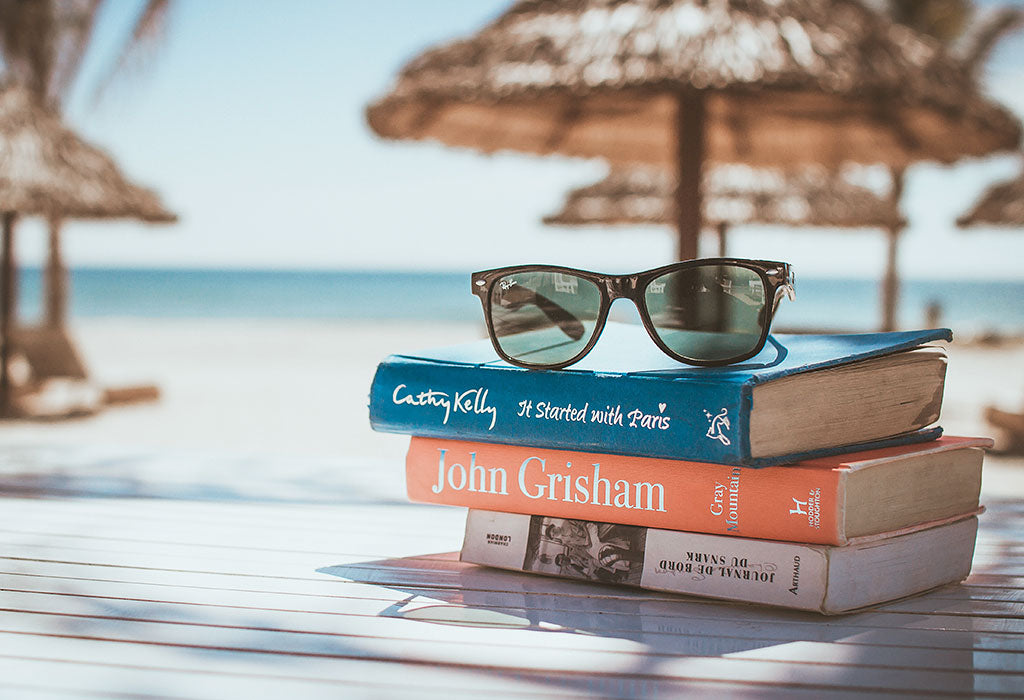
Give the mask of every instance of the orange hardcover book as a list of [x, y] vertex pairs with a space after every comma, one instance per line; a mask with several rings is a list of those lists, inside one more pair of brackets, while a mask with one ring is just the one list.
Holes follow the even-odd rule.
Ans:
[[974, 512], [978, 509], [983, 449], [992, 445], [988, 438], [942, 437], [935, 441], [813, 459], [790, 465], [754, 469], [704, 463], [420, 437], [412, 437], [406, 462], [407, 488], [410, 500], [503, 512], [539, 515], [754, 538], [839, 545], [861, 538]]

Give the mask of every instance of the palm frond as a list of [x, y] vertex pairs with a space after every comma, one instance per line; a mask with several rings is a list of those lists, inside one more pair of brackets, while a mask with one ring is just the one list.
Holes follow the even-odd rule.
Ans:
[[115, 82], [124, 77], [129, 71], [145, 61], [147, 55], [164, 37], [169, 14], [170, 0], [148, 0], [142, 9], [128, 37], [122, 45], [110, 68], [97, 80], [92, 95], [93, 104], [98, 102], [109, 90]]
[[49, 97], [58, 107], [62, 106], [76, 79], [91, 41], [94, 27], [103, 0], [58, 0], [56, 7], [56, 17], [53, 41], [53, 59], [52, 74], [48, 82]]
[[962, 64], [969, 74], [976, 77], [990, 56], [993, 49], [1003, 37], [1024, 25], [1024, 10], [1016, 7], [1002, 7], [976, 22], [968, 31], [964, 46], [959, 53]]

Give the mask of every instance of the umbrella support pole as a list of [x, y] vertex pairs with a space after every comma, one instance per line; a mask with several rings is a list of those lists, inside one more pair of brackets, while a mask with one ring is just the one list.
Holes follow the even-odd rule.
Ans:
[[[887, 239], [887, 248], [886, 263], [882, 285], [882, 318], [881, 331], [896, 331], [897, 323], [897, 313], [899, 293], [898, 256], [898, 246], [902, 225], [894, 224], [886, 229]], [[898, 210], [904, 187], [904, 168], [894, 168], [892, 172], [892, 185], [891, 196], [894, 209]]]
[[886, 268], [882, 286], [882, 304], [883, 312], [882, 331], [891, 331], [896, 330], [896, 320], [899, 292], [899, 282], [897, 269], [898, 247], [900, 230], [896, 227], [887, 229], [887, 245]]
[[5, 211], [2, 215], [2, 242], [0, 242], [0, 416], [7, 416], [11, 414], [12, 406], [12, 390], [9, 370], [11, 355], [11, 339], [13, 331], [17, 289], [14, 256], [14, 228], [16, 213]]
[[48, 222], [49, 226], [48, 241], [49, 247], [45, 279], [45, 324], [50, 327], [58, 328], [64, 326], [66, 319], [67, 293], [67, 271], [64, 264], [61, 252], [61, 242], [62, 220], [58, 218], [50, 218]]
[[677, 185], [675, 195], [675, 219], [677, 234], [677, 260], [694, 259], [698, 257], [698, 243], [703, 213], [702, 200], [702, 178], [705, 153], [706, 115], [706, 101], [703, 92], [695, 90], [684, 90], [678, 96], [675, 125], [676, 147]]

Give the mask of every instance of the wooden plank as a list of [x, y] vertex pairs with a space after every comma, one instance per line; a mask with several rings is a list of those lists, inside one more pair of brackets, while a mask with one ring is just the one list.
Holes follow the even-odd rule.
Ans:
[[[441, 591], [454, 591], [466, 599], [488, 599], [490, 591], [500, 591], [510, 587], [514, 591], [574, 596], [573, 601], [563, 604], [566, 609], [578, 607], [583, 599], [600, 602], [601, 609], [606, 609], [609, 600], [646, 601], [649, 606], [659, 603], [664, 615], [677, 615], [696, 610], [701, 617], [738, 618], [745, 621], [786, 619], [817, 623], [822, 619], [819, 615], [751, 606], [718, 603], [704, 599], [680, 596], [653, 595], [646, 592], [574, 581], [544, 578], [489, 569], [448, 561], [399, 560], [401, 569], [387, 566], [387, 561], [323, 567], [318, 570], [280, 566], [225, 567], [212, 571], [190, 568], [161, 569], [157, 561], [141, 566], [119, 555], [111, 555], [111, 560], [91, 561], [87, 558], [74, 561], [74, 552], [63, 552], [64, 558], [55, 560], [3, 557], [0, 562], [10, 562], [4, 569], [17, 573], [39, 571], [38, 566], [52, 564], [77, 564], [90, 573], [97, 569], [118, 569], [118, 580], [138, 580], [137, 573], [144, 571], [160, 572], [158, 578], [174, 577], [194, 586], [196, 575], [217, 574], [236, 581], [263, 578], [273, 582], [272, 591], [284, 580], [314, 581], [329, 577], [335, 577], [336, 593], [359, 584], [394, 589], [393, 596], [426, 595], [437, 597]], [[919, 628], [960, 629], [972, 631], [1012, 632], [1021, 630], [1020, 619], [997, 617], [959, 619], [956, 615], [935, 614], [919, 615], [913, 620], [901, 619], [900, 612], [888, 613], [883, 610], [876, 613], [863, 613], [855, 617], [860, 625], [869, 619], [872, 626], [894, 627], [915, 626]], [[344, 595], [361, 595], [346, 591]]]
[[958, 585], [945, 586], [929, 594], [930, 598], [937, 600], [965, 600], [998, 601], [1013, 603], [1024, 603], [1024, 590], [1020, 589], [989, 586], [975, 585], [966, 582]]
[[1024, 588], [1024, 577], [982, 572], [973, 572], [963, 584], [968, 586], [977, 585], [988, 587], [998, 587], [1008, 589], [1019, 590]]
[[[278, 561], [282, 559], [303, 561], [304, 557], [296, 551], [264, 550], [254, 551], [240, 550], [215, 543], [188, 545], [158, 543], [129, 546], [124, 540], [85, 536], [56, 535], [47, 537], [45, 542], [33, 542], [30, 547], [34, 550], [43, 551], [58, 544], [65, 545], [67, 549], [86, 551], [116, 551], [125, 553], [138, 552], [149, 554], [184, 553], [198, 557], [214, 558], [222, 563], [234, 563], [240, 561]], [[978, 585], [971, 585], [977, 580], [977, 575], [962, 586], [946, 586], [929, 595], [930, 599], [989, 601], [1000, 601], [1008, 603], [1024, 603], [1024, 588], [1012, 588]], [[21, 541], [7, 533], [0, 533], [0, 547]], [[409, 558], [430, 560], [434, 555]], [[358, 559], [357, 555], [345, 554], [345, 559]]]
[[938, 598], [931, 596], [924, 596], [907, 599], [880, 606], [876, 609], [891, 612], [953, 615], [961, 615], [978, 617], [1014, 618], [1024, 620], [1024, 603], [1009, 602], [996, 600], [979, 600], [975, 599], [959, 600], [953, 600]]
[[[341, 587], [356, 587], [366, 585], [390, 587], [409, 593], [442, 590], [487, 590], [513, 584], [517, 590], [530, 590], [609, 599], [629, 599], [662, 600], [676, 605], [681, 601], [698, 601], [702, 599], [635, 591], [628, 589], [509, 573], [461, 564], [450, 559], [402, 559], [332, 565], [315, 569], [322, 561], [313, 561], [305, 565], [287, 564], [265, 565], [258, 562], [252, 565], [225, 565], [219, 560], [212, 567], [208, 561], [190, 562], [190, 566], [173, 566], [174, 562], [159, 559], [138, 561], [129, 555], [100, 556], [90, 552], [88, 557], [72, 551], [61, 551], [58, 559], [18, 557], [0, 558], [0, 569], [11, 572], [39, 572], [61, 575], [83, 576], [87, 578], [112, 578], [97, 572], [107, 569], [118, 569], [116, 580], [140, 580], [143, 571], [166, 572], [163, 581], [183, 580], [186, 585], [194, 585], [189, 576], [209, 574], [223, 577], [221, 585], [229, 588], [241, 586], [246, 579], [263, 578], [275, 581], [301, 581], [332, 580], [340, 587], [333, 590], [334, 594], [343, 594]], [[67, 569], [53, 570], [60, 565], [83, 567], [69, 574]], [[752, 608], [742, 607], [745, 616], [756, 615]]]
[[130, 452], [87, 445], [77, 445], [72, 448], [45, 449], [37, 446], [24, 451], [0, 447], [0, 491], [30, 498], [116, 497], [126, 499], [186, 499], [198, 502], [244, 500], [286, 503], [337, 503], [386, 499], [398, 500], [404, 497], [404, 481], [401, 461], [390, 459], [283, 459], [279, 457], [237, 456], [223, 454]]
[[[201, 700], [243, 697], [360, 698], [450, 698], [454, 697], [523, 698], [613, 698], [706, 696], [712, 694], [717, 698], [749, 698], [752, 691], [760, 698], [790, 698], [818, 700], [822, 690], [791, 685], [758, 685], [722, 682], [671, 681], [644, 677], [587, 676], [554, 673], [542, 678], [528, 671], [504, 672], [497, 669], [453, 669], [433, 670], [414, 665], [383, 664], [330, 659], [301, 659], [301, 666], [284, 658], [268, 664], [265, 655], [240, 652], [220, 652], [187, 658], [185, 668], [173, 649], [131, 648], [139, 645], [120, 644], [111, 650], [104, 641], [96, 644], [74, 640], [54, 640], [54, 652], [69, 657], [54, 660], [20, 657], [0, 658], [0, 675], [21, 695], [36, 685], [39, 697], [187, 698]], [[924, 693], [893, 693], [836, 689], [828, 694], [836, 700], [861, 700], [883, 698], [933, 697]], [[117, 653], [118, 662], [100, 658], [95, 652]], [[89, 650], [75, 648], [75, 644], [88, 644]], [[5, 690], [5, 681], [0, 679], [0, 691]]]
[[[194, 570], [212, 560], [223, 566], [240, 567], [255, 562], [267, 565], [267, 570], [280, 567], [283, 562], [309, 563], [310, 559], [305, 553], [292, 551], [266, 550], [260, 552], [242, 551], [213, 544], [187, 545], [158, 543], [147, 545], [115, 539], [95, 537], [74, 537], [62, 535], [47, 535], [45, 542], [34, 542], [18, 547], [19, 539], [0, 532], [0, 548], [12, 553], [21, 552], [73, 551], [84, 556], [91, 552], [99, 559], [112, 552], [124, 556], [138, 556], [169, 565], [173, 560], [181, 564], [175, 568]], [[964, 593], [970, 590], [960, 587], [945, 587], [946, 594], [928, 600], [951, 599], [959, 602], [938, 604], [933, 613], [992, 615], [1003, 617], [1024, 617], [1024, 591], [998, 599]], [[905, 607], [898, 604], [886, 608], [892, 611], [904, 611], [919, 610], [915, 603]], [[350, 560], [359, 559], [353, 555], [338, 555]], [[430, 559], [430, 557], [412, 557], [412, 559]], [[955, 595], [952, 590], [961, 592]]]
[[[510, 611], [484, 615], [481, 610], [446, 606], [442, 609], [431, 600], [411, 601], [397, 607], [391, 618], [353, 615], [351, 611], [328, 613], [289, 611], [210, 604], [201, 606], [159, 601], [42, 594], [8, 591], [4, 597], [3, 612], [28, 612], [86, 618], [162, 622], [254, 630], [268, 629], [331, 636], [415, 640], [452, 645], [486, 643], [493, 647], [536, 644], [535, 640], [514, 637], [497, 644], [483, 628], [487, 626], [537, 628], [544, 624]], [[618, 634], [601, 626], [564, 627], [547, 621], [544, 630], [586, 631], [602, 640], [598, 646], [593, 639], [587, 639], [587, 649], [592, 652], [649, 656], [729, 654], [772, 660], [806, 661], [834, 654], [855, 657], [858, 664], [887, 667], [956, 670], [977, 670], [1024, 673], [1024, 654], [973, 650], [943, 650], [847, 643], [841, 653], [831, 649], [832, 644], [805, 640], [779, 643], [736, 633], [732, 638], [705, 633]], [[415, 616], [417, 611], [428, 611], [430, 620], [472, 621], [481, 628], [465, 631], [454, 625], [426, 625]], [[566, 634], [545, 642], [547, 649], [574, 649], [580, 645], [576, 634]], [[639, 650], [632, 642], [643, 642]]]
[[[229, 518], [230, 511], [220, 514], [217, 520], [208, 521], [187, 510], [160, 508], [164, 517], [157, 519], [134, 518], [130, 513], [120, 513], [121, 518], [110, 518], [110, 514], [62, 513], [41, 508], [10, 514], [7, 501], [0, 501], [0, 509], [7, 516], [0, 525], [5, 530], [21, 531], [29, 534], [104, 535], [142, 542], [165, 542], [186, 545], [207, 542], [212, 533], [218, 542], [237, 547], [286, 550], [296, 547], [310, 551], [334, 551], [338, 549], [338, 533], [364, 538], [376, 534], [395, 539], [402, 537], [413, 542], [425, 537], [443, 537], [455, 547], [460, 547], [465, 511], [449, 508], [406, 505], [399, 507], [386, 506], [335, 508], [336, 516], [287, 526], [278, 509], [262, 509], [257, 517]], [[315, 542], [320, 548], [310, 548], [309, 542]], [[419, 524], [417, 530], [410, 529], [410, 524]], [[274, 527], [268, 529], [267, 522], [274, 522]]]
[[484, 673], [473, 669], [434, 669], [422, 664], [395, 664], [334, 658], [213, 650], [198, 654], [194, 648], [130, 644], [104, 641], [19, 635], [13, 640], [20, 647], [17, 656], [0, 657], [1, 683], [33, 685], [56, 690], [89, 691], [101, 695], [115, 689], [128, 693], [157, 693], [161, 696], [216, 699], [240, 697], [300, 697], [304, 698], [373, 697], [449, 697], [460, 689], [475, 696], [502, 697], [587, 697], [585, 683], [574, 683], [575, 677], [554, 677], [550, 683], [521, 674]]
[[[569, 599], [548, 593], [500, 593], [492, 591], [473, 596], [462, 592], [447, 596], [443, 590], [432, 597], [382, 589], [377, 597], [352, 597], [321, 595], [315, 585], [296, 586], [291, 592], [180, 586], [163, 583], [126, 583], [10, 574], [1, 580], [7, 590], [93, 598], [98, 606], [106, 604], [115, 610], [126, 598], [148, 603], [166, 602], [198, 606], [232, 606], [251, 609], [338, 616], [400, 616], [407, 605], [452, 606], [451, 615], [504, 615], [547, 627], [617, 635], [640, 640], [652, 646], [662, 646], [667, 636], [696, 648], [715, 648], [705, 640], [716, 638], [724, 650], [729, 639], [781, 641], [804, 640], [942, 648], [990, 650], [1021, 650], [1022, 642], [1018, 635], [990, 634], [974, 630], [957, 632], [939, 627], [928, 630], [878, 628], [857, 623], [861, 615], [827, 619], [817, 616], [789, 619], [750, 607], [711, 603], [692, 606], [651, 601], [604, 600], [587, 597]], [[422, 634], [436, 634], [428, 629]]]
[[512, 635], [537, 637], [536, 645], [523, 644], [518, 654], [506, 648], [499, 653], [486, 643], [450, 645], [431, 640], [328, 638], [322, 635], [265, 630], [241, 630], [204, 627], [199, 633], [185, 625], [131, 621], [111, 621], [80, 617], [73, 626], [66, 616], [25, 613], [1, 613], [0, 622], [3, 636], [33, 636], [47, 640], [67, 638], [134, 643], [189, 649], [199, 654], [221, 650], [251, 652], [307, 658], [415, 663], [436, 668], [499, 668], [513, 673], [528, 669], [538, 674], [573, 673], [593, 677], [625, 676], [664, 679], [801, 685], [823, 688], [841, 688], [926, 691], [936, 694], [1014, 695], [1024, 683], [1024, 675], [1017, 673], [990, 673], [979, 671], [920, 670], [913, 668], [880, 668], [858, 664], [855, 648], [849, 656], [834, 648], [826, 661], [787, 663], [730, 656], [666, 657], [655, 663], [625, 655], [620, 658], [598, 653], [596, 649], [551, 649], [543, 638], [558, 633], [527, 630], [487, 630], [500, 645], [500, 639]]

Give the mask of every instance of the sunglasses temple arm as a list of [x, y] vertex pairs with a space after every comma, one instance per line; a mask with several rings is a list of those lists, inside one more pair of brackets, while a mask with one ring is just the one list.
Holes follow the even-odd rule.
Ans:
[[791, 301], [795, 301], [795, 290], [792, 284], [785, 283], [776, 290], [775, 297], [773, 301], [772, 311], [773, 315], [777, 310], [779, 304], [784, 297], [789, 299]]

